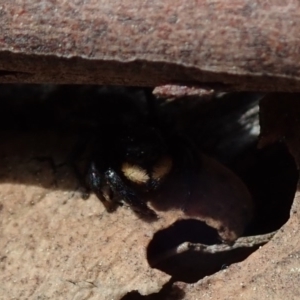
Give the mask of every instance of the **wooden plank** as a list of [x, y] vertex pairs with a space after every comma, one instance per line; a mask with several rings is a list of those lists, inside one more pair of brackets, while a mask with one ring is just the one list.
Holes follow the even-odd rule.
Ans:
[[70, 0], [66, 1], [44, 0], [0, 0], [0, 82], [63, 83], [86, 83], [154, 86], [170, 83], [192, 84], [228, 90], [271, 91], [300, 91], [300, 2], [296, 0], [216, 0], [212, 1], [194, 0]]

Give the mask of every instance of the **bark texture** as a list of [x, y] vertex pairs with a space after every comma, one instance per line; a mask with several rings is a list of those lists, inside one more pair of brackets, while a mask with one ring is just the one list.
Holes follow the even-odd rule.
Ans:
[[204, 1], [168, 1], [92, 0], [51, 1], [47, 0], [0, 0], [0, 82], [39, 82], [111, 84], [155, 86], [170, 83], [193, 84], [228, 90], [293, 91], [300, 91], [300, 31], [300, 3], [295, 0], [275, 0], [271, 2], [264, 0], [232, 1], [228, 0]]

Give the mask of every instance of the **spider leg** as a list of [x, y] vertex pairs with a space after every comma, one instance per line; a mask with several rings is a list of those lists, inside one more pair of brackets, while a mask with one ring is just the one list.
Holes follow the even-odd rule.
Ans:
[[115, 170], [111, 168], [108, 168], [105, 173], [105, 178], [115, 194], [116, 194], [135, 211], [139, 214], [141, 215], [145, 215], [151, 217], [156, 217], [156, 213], [151, 209], [148, 207], [146, 203], [139, 198], [133, 190], [129, 188]]
[[95, 194], [98, 198], [103, 204], [108, 212], [112, 212], [115, 211], [118, 206], [118, 204], [115, 200], [113, 196], [113, 192], [107, 183], [105, 176], [101, 174], [101, 173], [96, 167], [95, 163], [93, 162], [92, 162], [89, 167], [86, 180], [88, 186], [91, 191], [95, 193]]

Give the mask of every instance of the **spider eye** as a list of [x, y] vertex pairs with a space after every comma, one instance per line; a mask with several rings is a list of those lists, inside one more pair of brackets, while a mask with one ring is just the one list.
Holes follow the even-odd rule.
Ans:
[[162, 156], [164, 152], [159, 145], [157, 145], [149, 143], [140, 143], [142, 144], [131, 145], [127, 147], [126, 153], [126, 157], [128, 161], [134, 164], [143, 165], [151, 165]]
[[145, 150], [141, 150], [143, 149], [143, 145], [129, 145], [126, 150], [126, 156], [128, 157], [135, 158], [137, 159], [142, 158], [146, 155], [146, 151]]
[[141, 126], [137, 128], [131, 128], [127, 129], [127, 134], [123, 136], [122, 141], [122, 148], [123, 154], [128, 162], [142, 166], [151, 166], [166, 153], [166, 146], [160, 134], [155, 128], [147, 126]]

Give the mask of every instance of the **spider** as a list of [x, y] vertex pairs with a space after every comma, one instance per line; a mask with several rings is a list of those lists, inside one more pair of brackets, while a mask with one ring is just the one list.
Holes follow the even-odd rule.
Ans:
[[[157, 190], [163, 183], [174, 168], [175, 157], [172, 144], [173, 138], [166, 127], [159, 119], [154, 97], [150, 91], [139, 91], [138, 97], [134, 97], [129, 93], [124, 93], [119, 91], [107, 94], [106, 93], [98, 95], [103, 101], [99, 101], [94, 108], [87, 113], [79, 108], [80, 122], [86, 123], [87, 119], [93, 124], [91, 149], [87, 159], [87, 166], [83, 177], [77, 168], [76, 172], [83, 180], [87, 192], [84, 198], [87, 198], [92, 191], [101, 200], [108, 212], [112, 212], [120, 205], [125, 204], [140, 216], [156, 218], [156, 214], [138, 194]], [[76, 149], [77, 154], [83, 151]], [[91, 122], [91, 113], [93, 114], [92, 120], [97, 120]]]

